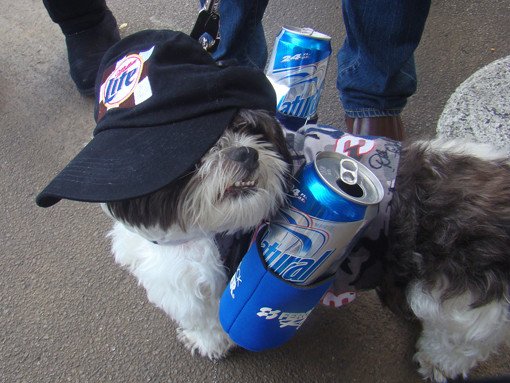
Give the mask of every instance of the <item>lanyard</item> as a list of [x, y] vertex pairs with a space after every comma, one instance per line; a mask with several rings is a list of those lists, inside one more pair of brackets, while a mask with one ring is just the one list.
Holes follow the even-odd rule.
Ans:
[[206, 0], [204, 7], [200, 11], [196, 22], [191, 32], [190, 36], [198, 41], [207, 52], [212, 52], [217, 48], [220, 39], [219, 26], [219, 21], [220, 17], [219, 12], [219, 4], [220, 0]]

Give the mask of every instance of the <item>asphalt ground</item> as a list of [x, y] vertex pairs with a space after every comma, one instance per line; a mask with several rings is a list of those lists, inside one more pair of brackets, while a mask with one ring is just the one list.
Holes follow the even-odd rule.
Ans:
[[[41, 2], [34, 0], [11, 2], [1, 0], [0, 45], [2, 61], [0, 68], [0, 109], [2, 138], [0, 142], [1, 181], [0, 186], [1, 219], [0, 234], [0, 382], [276, 382], [421, 382], [412, 359], [418, 326], [402, 321], [381, 306], [373, 292], [361, 293], [357, 300], [340, 310], [321, 308], [315, 310], [294, 339], [279, 349], [258, 353], [237, 349], [225, 360], [214, 362], [193, 356], [176, 340], [175, 325], [162, 312], [147, 302], [144, 291], [129, 274], [114, 264], [105, 235], [111, 224], [96, 205], [64, 201], [49, 210], [36, 207], [34, 198], [53, 176], [89, 141], [93, 128], [93, 101], [79, 95], [69, 77], [63, 36], [49, 18]], [[450, 96], [461, 83], [485, 65], [510, 54], [510, 6], [507, 0], [434, 0], [421, 45], [416, 53], [419, 82], [418, 92], [410, 99], [403, 116], [410, 139], [434, 137], [437, 122]], [[312, 27], [332, 36], [334, 51], [338, 49], [344, 35], [339, 1], [280, 1], [270, 3], [265, 18], [266, 34], [270, 43], [283, 24]], [[115, 1], [108, 2], [120, 24], [127, 24], [121, 31], [124, 36], [146, 28], [168, 28], [190, 32], [197, 10], [195, 1]], [[336, 72], [333, 58], [319, 111], [321, 122], [342, 128], [343, 112], [337, 98], [335, 83]], [[478, 378], [510, 374], [509, 347], [474, 369], [472, 376]]]

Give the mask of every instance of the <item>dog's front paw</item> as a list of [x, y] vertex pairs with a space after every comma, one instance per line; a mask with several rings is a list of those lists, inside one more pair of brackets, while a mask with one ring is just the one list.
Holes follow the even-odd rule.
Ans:
[[223, 358], [231, 348], [235, 345], [228, 336], [221, 328], [197, 329], [191, 329], [177, 328], [177, 337], [194, 355], [197, 351], [202, 357], [207, 357], [212, 360]]
[[447, 379], [439, 369], [432, 363], [420, 352], [415, 354], [413, 359], [419, 364], [418, 372], [424, 377], [422, 378], [429, 380], [433, 382], [442, 383], [446, 383]]
[[445, 372], [437, 365], [431, 362], [424, 352], [417, 352], [413, 358], [415, 362], [419, 363], [418, 371], [424, 379], [437, 383], [447, 383], [449, 378], [455, 378], [455, 376], [450, 376]]

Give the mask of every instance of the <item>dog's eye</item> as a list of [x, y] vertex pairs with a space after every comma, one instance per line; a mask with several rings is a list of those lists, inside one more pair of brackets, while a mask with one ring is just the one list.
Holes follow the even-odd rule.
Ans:
[[237, 124], [233, 124], [230, 126], [230, 130], [235, 133], [242, 133], [248, 130], [248, 124], [246, 123], [239, 123]]
[[260, 136], [264, 137], [265, 136], [265, 132], [262, 126], [245, 123], [246, 124], [240, 124], [236, 126], [234, 132], [237, 133], [245, 134], [253, 136]]

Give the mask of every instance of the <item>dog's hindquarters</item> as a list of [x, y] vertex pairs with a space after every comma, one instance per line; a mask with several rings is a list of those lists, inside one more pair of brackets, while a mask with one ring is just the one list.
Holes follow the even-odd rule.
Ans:
[[[402, 154], [392, 208], [390, 232], [390, 251], [385, 260], [385, 280], [382, 286], [381, 297], [395, 311], [414, 315], [423, 323], [423, 331], [417, 345], [418, 350], [415, 359], [419, 362], [422, 375], [434, 381], [440, 381], [466, 374], [477, 362], [483, 360], [502, 343], [509, 328], [508, 296], [510, 283], [510, 166], [508, 160], [487, 146], [435, 140], [431, 142], [419, 142], [406, 147]], [[396, 297], [400, 297], [399, 301], [391, 301]]]
[[479, 362], [488, 358], [509, 335], [510, 325], [508, 318], [509, 304], [504, 300], [496, 300], [477, 308], [470, 307], [474, 299], [469, 292], [444, 301], [441, 299], [442, 289], [438, 287], [430, 290], [423, 286], [423, 282], [415, 281], [408, 288], [407, 295], [409, 304], [413, 312], [422, 323], [422, 332], [417, 344], [417, 351], [413, 359], [420, 364], [419, 371], [422, 376], [436, 382], [446, 382], [448, 378], [454, 378], [459, 375], [467, 377], [469, 370]]

